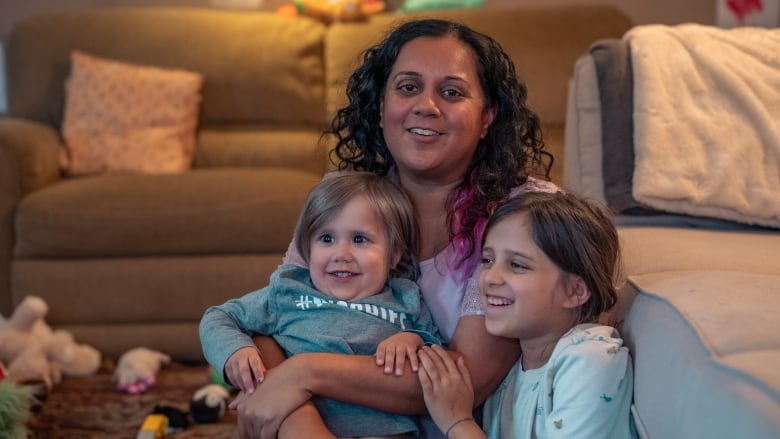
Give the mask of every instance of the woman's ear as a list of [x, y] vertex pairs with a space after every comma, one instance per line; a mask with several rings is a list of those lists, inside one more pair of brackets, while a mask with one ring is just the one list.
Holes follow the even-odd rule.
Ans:
[[484, 138], [487, 134], [489, 128], [493, 121], [495, 117], [496, 111], [496, 107], [494, 106], [484, 110], [482, 119], [483, 125], [481, 134], [479, 138]]
[[583, 279], [579, 276], [572, 275], [572, 276], [566, 283], [566, 300], [565, 307], [570, 308], [576, 308], [586, 303], [591, 298], [591, 292]]

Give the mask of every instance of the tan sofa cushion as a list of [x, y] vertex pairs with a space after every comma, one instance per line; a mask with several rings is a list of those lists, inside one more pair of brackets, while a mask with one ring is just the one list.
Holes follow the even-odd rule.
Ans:
[[778, 249], [780, 249], [780, 233], [753, 229], [733, 230], [714, 230], [679, 227], [625, 226], [619, 228], [625, 271], [632, 275], [681, 270], [728, 270], [754, 273], [780, 275], [780, 263], [778, 259]]
[[234, 127], [223, 129], [202, 128], [199, 132], [194, 166], [199, 168], [210, 167], [280, 167], [301, 170], [321, 175], [325, 173], [328, 160], [325, 145], [320, 143], [321, 132], [314, 130], [292, 130], [278, 129], [258, 130], [247, 127]]
[[[202, 73], [205, 78], [200, 124], [224, 124], [259, 123], [279, 126], [322, 126], [324, 119], [323, 40], [326, 29], [321, 23], [305, 18], [292, 20], [279, 18], [272, 13], [227, 11], [187, 8], [105, 8], [86, 11], [58, 12], [17, 22], [8, 44], [9, 82], [16, 84], [9, 92], [9, 107], [13, 115], [60, 126], [65, 100], [63, 87], [71, 50], [77, 49], [102, 57], [168, 68], [179, 68]], [[138, 31], [138, 24], [143, 22], [143, 32]]]
[[204, 255], [238, 253], [272, 253], [287, 248], [297, 218], [308, 190], [321, 179], [320, 175], [295, 170], [267, 168], [257, 169], [237, 169], [223, 168], [193, 171], [172, 175], [109, 175], [67, 180], [34, 193], [23, 199], [17, 212], [15, 256], [22, 258], [87, 257], [171, 255]]
[[[744, 229], [720, 230], [686, 227], [660, 226], [619, 226], [618, 231], [621, 244], [623, 272], [626, 276], [640, 275], [688, 270], [724, 270], [780, 276], [780, 265], [777, 261], [776, 249], [780, 248], [780, 234], [768, 230]], [[617, 306], [601, 317], [604, 322], [615, 324], [624, 320], [636, 298], [638, 290], [629, 283], [619, 290], [619, 300]]]
[[203, 361], [197, 329], [200, 318], [207, 307], [238, 296], [266, 285], [271, 273], [282, 260], [282, 252], [266, 255], [234, 255], [94, 258], [46, 259], [15, 259], [14, 264], [14, 302], [18, 303], [25, 291], [34, 292], [46, 301], [50, 309], [45, 319], [51, 326], [71, 331], [76, 339], [96, 347], [106, 357], [117, 358], [127, 350], [141, 345], [164, 351], [175, 358], [190, 361]]

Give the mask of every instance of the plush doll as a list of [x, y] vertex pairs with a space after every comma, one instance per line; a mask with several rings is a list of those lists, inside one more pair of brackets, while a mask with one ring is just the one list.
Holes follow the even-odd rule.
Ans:
[[72, 335], [64, 330], [53, 330], [45, 323], [44, 318], [49, 309], [44, 300], [36, 296], [27, 296], [17, 306], [10, 318], [0, 322], [0, 361], [7, 365], [8, 377], [18, 382], [42, 382], [48, 391], [61, 380], [62, 376], [87, 376], [95, 373], [100, 366], [101, 356], [99, 352], [90, 346], [76, 343]]
[[132, 394], [137, 394], [144, 393], [156, 383], [156, 376], [162, 366], [170, 363], [172, 358], [161, 352], [142, 347], [138, 347], [125, 352], [119, 359], [113, 378], [119, 391]]
[[298, 16], [305, 16], [310, 17], [327, 24], [337, 21], [345, 22], [362, 20], [368, 16], [385, 10], [385, 2], [378, 0], [294, 0], [293, 4], [281, 5], [275, 12], [280, 15], [293, 17]]
[[218, 384], [209, 384], [198, 389], [193, 396], [190, 402], [190, 412], [196, 423], [215, 423], [224, 415], [230, 395], [228, 391], [225, 387]]

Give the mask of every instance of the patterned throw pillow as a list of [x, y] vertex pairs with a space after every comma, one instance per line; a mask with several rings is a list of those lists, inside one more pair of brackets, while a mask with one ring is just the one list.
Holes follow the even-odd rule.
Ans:
[[153, 173], [167, 173], [183, 171], [191, 167], [203, 78], [201, 74], [183, 70], [136, 65], [100, 58], [74, 50], [71, 55], [71, 73], [66, 82], [66, 102], [62, 129], [65, 145], [60, 155], [63, 168], [70, 175], [83, 175], [118, 172]]

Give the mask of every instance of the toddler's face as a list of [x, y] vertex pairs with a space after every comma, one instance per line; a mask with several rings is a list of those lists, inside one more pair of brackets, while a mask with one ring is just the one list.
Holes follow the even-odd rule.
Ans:
[[322, 227], [312, 234], [309, 263], [312, 281], [318, 290], [340, 300], [351, 301], [371, 296], [380, 292], [386, 284], [390, 268], [398, 260], [391, 260], [388, 239], [384, 223], [374, 212], [365, 198], [359, 195], [348, 202], [340, 212]]

